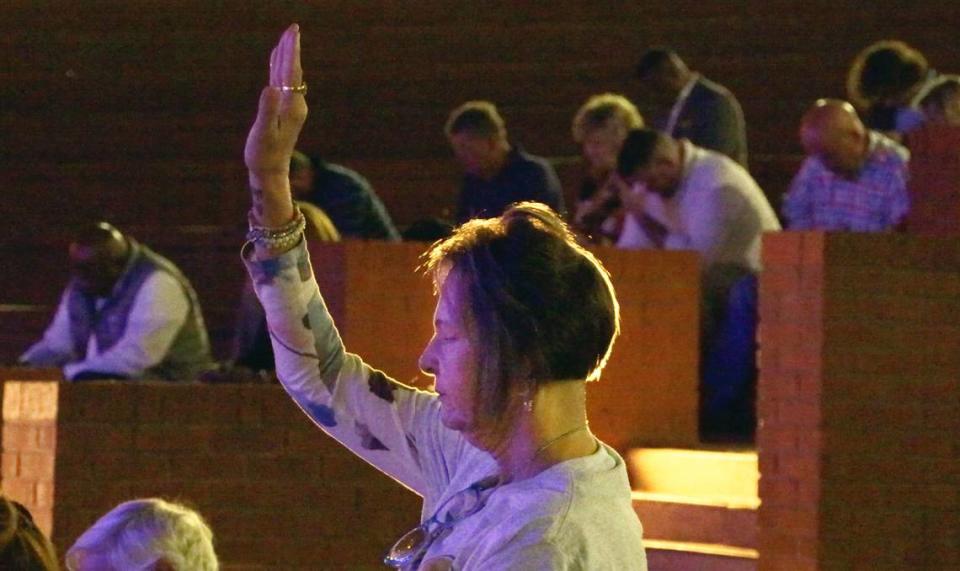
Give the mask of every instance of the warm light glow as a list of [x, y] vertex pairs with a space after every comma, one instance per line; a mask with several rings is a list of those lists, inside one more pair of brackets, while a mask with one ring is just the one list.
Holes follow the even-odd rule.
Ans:
[[712, 503], [754, 505], [758, 503], [758, 483], [759, 475], [757, 454], [753, 452], [727, 452], [662, 448], [658, 449], [635, 449], [628, 452], [626, 458], [633, 488], [637, 492], [688, 497], [685, 501], [700, 499]]

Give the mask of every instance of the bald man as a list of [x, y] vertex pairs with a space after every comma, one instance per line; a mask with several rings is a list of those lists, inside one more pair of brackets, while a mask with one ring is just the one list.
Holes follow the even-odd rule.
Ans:
[[125, 379], [150, 378], [191, 380], [211, 362], [208, 336], [195, 292], [187, 279], [174, 264], [105, 222], [81, 228], [69, 246], [70, 269], [72, 278], [63, 294], [53, 320], [41, 339], [20, 357], [21, 363], [33, 366], [62, 366], [66, 378], [72, 380], [103, 378]]
[[909, 152], [899, 144], [879, 133], [866, 129], [851, 104], [842, 100], [821, 99], [803, 116], [799, 135], [807, 156], [784, 198], [782, 212], [792, 230], [815, 229], [833, 231], [877, 232], [896, 229], [902, 222], [910, 208], [906, 185]]

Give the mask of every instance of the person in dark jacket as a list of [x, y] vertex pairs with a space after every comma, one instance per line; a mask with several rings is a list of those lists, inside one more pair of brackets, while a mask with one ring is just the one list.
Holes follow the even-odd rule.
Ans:
[[291, 189], [296, 200], [317, 206], [330, 218], [341, 237], [347, 239], [398, 241], [400, 236], [387, 210], [369, 182], [357, 172], [340, 165], [326, 162], [295, 150], [290, 162], [290, 179]]
[[728, 156], [742, 166], [747, 167], [747, 144], [745, 120], [741, 106], [732, 92], [723, 86], [690, 69], [675, 51], [665, 48], [654, 48], [646, 52], [641, 58], [636, 69], [636, 76], [642, 83], [645, 90], [658, 99], [670, 100], [669, 114], [653, 119], [654, 127], [677, 139], [687, 139], [696, 146], [717, 151]]
[[519, 147], [510, 143], [504, 121], [493, 103], [486, 101], [468, 101], [452, 111], [445, 126], [445, 133], [457, 159], [464, 171], [456, 212], [456, 222], [460, 224], [474, 218], [487, 218], [499, 216], [512, 204], [524, 201], [535, 201], [545, 204], [561, 215], [565, 213], [561, 184], [553, 167], [546, 159], [527, 153]]

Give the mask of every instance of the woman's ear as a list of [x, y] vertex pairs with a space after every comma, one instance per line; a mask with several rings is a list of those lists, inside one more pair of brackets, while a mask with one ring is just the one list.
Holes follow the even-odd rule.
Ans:
[[521, 402], [524, 413], [532, 413], [534, 409], [537, 390], [537, 382], [530, 377], [531, 367], [527, 364], [526, 359], [524, 364], [520, 370], [523, 379], [522, 383], [516, 390], [516, 396]]

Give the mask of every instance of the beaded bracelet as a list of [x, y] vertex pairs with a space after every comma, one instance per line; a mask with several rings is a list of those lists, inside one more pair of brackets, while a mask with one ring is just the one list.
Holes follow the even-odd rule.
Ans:
[[298, 206], [294, 206], [294, 216], [292, 220], [280, 228], [270, 228], [256, 225], [252, 210], [248, 215], [249, 230], [246, 235], [246, 240], [272, 250], [285, 250], [291, 248], [299, 242], [306, 226], [306, 219]]

